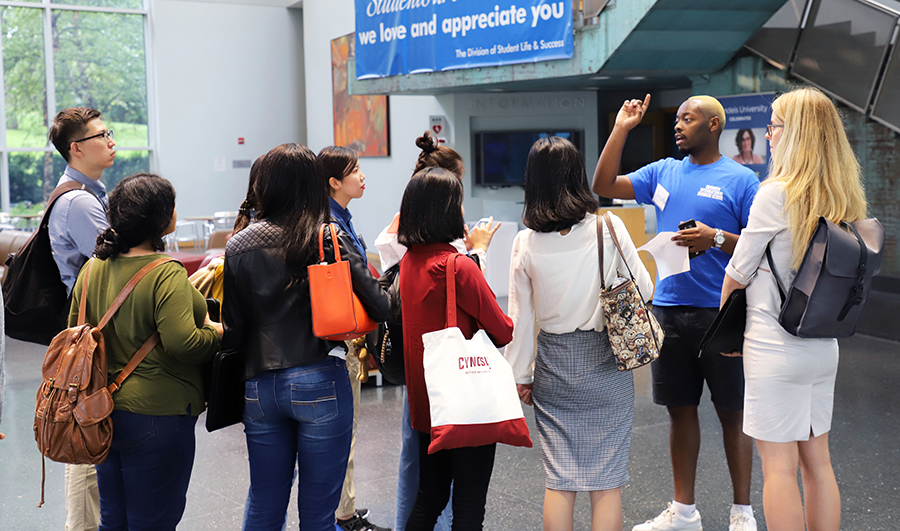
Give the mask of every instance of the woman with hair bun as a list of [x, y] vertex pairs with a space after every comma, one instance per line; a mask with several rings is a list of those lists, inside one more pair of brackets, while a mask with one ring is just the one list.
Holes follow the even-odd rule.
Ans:
[[[417, 432], [413, 430], [405, 386], [404, 387], [400, 457], [397, 489], [394, 531], [405, 531], [408, 517], [415, 501], [419, 481], [419, 461]], [[420, 150], [413, 173], [414, 175], [430, 167], [448, 169], [461, 183], [465, 170], [462, 158], [455, 150], [441, 144], [427, 131], [414, 142]], [[486, 253], [492, 238], [500, 224], [494, 225], [491, 218], [491, 222], [479, 224], [469, 232], [467, 226], [463, 226], [464, 237], [450, 243], [460, 254], [467, 254], [474, 259], [483, 272], [486, 266]], [[398, 242], [398, 232], [400, 217], [399, 211], [389, 226], [384, 228], [374, 242], [380, 256], [382, 271], [395, 267], [407, 252], [407, 247]], [[452, 512], [449, 503], [437, 523], [436, 531], [449, 531]]]
[[[116, 377], [149, 336], [158, 331], [161, 339], [126, 379], [114, 397], [112, 448], [105, 462], [96, 466], [101, 505], [100, 530], [174, 531], [183, 514], [195, 451], [194, 429], [198, 415], [204, 410], [203, 383], [200, 367], [219, 349], [223, 327], [210, 321], [205, 300], [189, 282], [185, 268], [173, 260], [151, 270], [128, 297], [103, 331], [108, 359], [109, 381]], [[68, 326], [76, 326], [84, 282], [89, 273], [86, 312], [87, 322], [97, 323], [125, 285], [142, 268], [164, 256], [163, 236], [175, 231], [175, 192], [170, 182], [154, 174], [142, 173], [125, 178], [110, 194], [107, 217], [110, 227], [99, 236], [90, 267], [83, 267], [75, 285]]]

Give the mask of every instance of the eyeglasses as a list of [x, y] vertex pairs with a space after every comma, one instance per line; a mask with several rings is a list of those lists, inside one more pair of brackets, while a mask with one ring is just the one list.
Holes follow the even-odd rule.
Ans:
[[782, 124], [773, 124], [769, 123], [771, 124], [767, 124], [767, 132], [770, 137], [773, 133], [774, 135], [774, 129], [778, 128], [782, 128], [785, 126]]
[[75, 142], [81, 142], [92, 139], [97, 138], [103, 137], [105, 141], [109, 142], [109, 141], [113, 140], [114, 134], [113, 130], [108, 130], [97, 134], [77, 140], [72, 141]]

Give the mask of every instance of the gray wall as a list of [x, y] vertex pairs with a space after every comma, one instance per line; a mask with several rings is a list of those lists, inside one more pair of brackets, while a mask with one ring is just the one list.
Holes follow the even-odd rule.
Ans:
[[[302, 12], [281, 7], [255, 6], [229, 3], [156, 0], [153, 5], [152, 22], [153, 66], [155, 70], [157, 102], [157, 171], [174, 183], [177, 191], [179, 216], [211, 215], [215, 211], [236, 211], [246, 192], [249, 168], [233, 169], [233, 160], [253, 160], [276, 145], [287, 142], [306, 143], [303, 65]], [[226, 171], [216, 171], [213, 163], [218, 156], [225, 159]], [[245, 139], [245, 145], [238, 145], [239, 136]]]

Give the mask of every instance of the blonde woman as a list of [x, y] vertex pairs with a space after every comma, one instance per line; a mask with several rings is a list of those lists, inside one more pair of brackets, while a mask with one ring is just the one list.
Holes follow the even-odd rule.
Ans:
[[[866, 202], [861, 180], [861, 169], [848, 142], [839, 114], [833, 103], [816, 88], [800, 88], [775, 99], [767, 135], [772, 153], [769, 178], [761, 187], [751, 209], [748, 224], [742, 233], [726, 272], [722, 293], [722, 302], [736, 288], [747, 286], [747, 320], [743, 356], [745, 376], [744, 432], [754, 438], [762, 460], [764, 477], [763, 503], [769, 531], [795, 530], [838, 531], [840, 524], [840, 496], [831, 463], [828, 445], [838, 359], [838, 342], [834, 339], [803, 339], [790, 335], [777, 323], [781, 304], [775, 279], [764, 255], [769, 245], [783, 287], [791, 284], [820, 215], [834, 222], [860, 220], [866, 216]], [[796, 476], [798, 467], [801, 471], [805, 504], [801, 499]]]

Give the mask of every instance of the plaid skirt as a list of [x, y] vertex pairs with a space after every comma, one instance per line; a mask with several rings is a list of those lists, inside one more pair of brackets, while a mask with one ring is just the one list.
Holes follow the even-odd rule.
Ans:
[[565, 334], [552, 334], [541, 330], [538, 335], [533, 390], [535, 413], [548, 489], [567, 491], [596, 491], [618, 488], [628, 482], [628, 464], [635, 402], [633, 372], [617, 370], [614, 355], [606, 332], [576, 330]]

